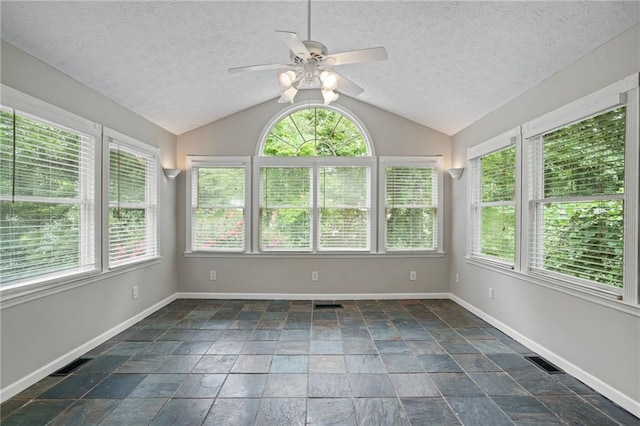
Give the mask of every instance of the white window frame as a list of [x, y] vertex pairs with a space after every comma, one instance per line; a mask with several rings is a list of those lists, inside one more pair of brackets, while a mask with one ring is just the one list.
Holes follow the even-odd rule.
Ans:
[[[253, 179], [253, 227], [253, 242], [252, 253], [261, 253], [319, 254], [346, 253], [376, 253], [375, 243], [376, 215], [374, 211], [376, 204], [376, 163], [374, 157], [257, 157], [254, 162]], [[260, 225], [259, 221], [260, 193], [260, 183], [261, 169], [267, 167], [297, 167], [310, 168], [312, 173], [311, 190], [311, 246], [309, 250], [288, 250], [284, 249], [260, 250]], [[346, 249], [342, 250], [319, 248], [320, 216], [320, 208], [318, 200], [319, 188], [318, 182], [320, 168], [325, 166], [344, 167], [364, 167], [369, 169], [370, 204], [369, 209], [369, 247], [359, 250]]]
[[[81, 247], [80, 251], [84, 263], [93, 263], [92, 266], [81, 267], [70, 270], [23, 279], [11, 284], [0, 287], [0, 294], [3, 298], [16, 296], [26, 291], [33, 292], [55, 285], [64, 283], [72, 278], [81, 278], [97, 274], [101, 271], [103, 266], [100, 254], [101, 240], [98, 230], [101, 222], [102, 211], [100, 207], [101, 187], [101, 135], [102, 127], [98, 124], [4, 85], [2, 85], [2, 105], [12, 109], [17, 113], [23, 113], [51, 123], [55, 125], [68, 128], [88, 135], [94, 138], [92, 151], [93, 165], [88, 166], [88, 174], [85, 179], [80, 179], [81, 217], [80, 228], [90, 231], [81, 234]], [[93, 202], [86, 196], [93, 191]], [[87, 182], [93, 183], [91, 188], [85, 186]]]
[[[187, 209], [185, 217], [186, 225], [186, 240], [185, 253], [243, 253], [249, 251], [251, 246], [251, 221], [252, 203], [251, 190], [252, 186], [251, 179], [251, 157], [247, 156], [233, 156], [225, 157], [203, 156], [187, 156], [186, 185], [186, 193]], [[245, 244], [243, 250], [215, 249], [205, 251], [201, 250], [197, 250], [193, 247], [194, 217], [197, 205], [197, 188], [195, 184], [194, 168], [199, 168], [202, 167], [222, 168], [227, 167], [243, 167], [245, 178], [244, 182], [245, 186], [244, 214], [245, 228], [245, 233], [244, 238]]]
[[[541, 135], [599, 114], [620, 106], [626, 106], [625, 159], [625, 194], [621, 197], [624, 202], [624, 244], [623, 287], [620, 289], [576, 278], [560, 277], [556, 274], [543, 270], [533, 270], [528, 267], [530, 257], [529, 248], [532, 242], [530, 232], [523, 232], [523, 242], [521, 246], [524, 261], [522, 268], [528, 274], [557, 284], [589, 291], [633, 303], [638, 303], [638, 238], [638, 142], [639, 115], [638, 94], [638, 75], [633, 75], [574, 102], [522, 125], [523, 145]], [[536, 218], [532, 193], [527, 194], [528, 208], [523, 210], [523, 222], [529, 230], [536, 225], [532, 221]], [[528, 173], [523, 173], [523, 189], [530, 188]], [[527, 171], [533, 164], [525, 164]]]
[[[468, 197], [467, 201], [468, 209], [467, 258], [510, 269], [520, 269], [521, 197], [522, 174], [521, 169], [521, 128], [519, 126], [468, 149], [467, 153], [468, 169], [468, 187], [467, 191]], [[508, 262], [503, 259], [482, 255], [479, 247], [481, 227], [481, 217], [477, 211], [483, 207], [496, 206], [505, 206], [512, 204], [515, 208], [514, 262]], [[515, 158], [514, 171], [515, 177], [513, 201], [507, 201], [487, 203], [482, 203], [480, 199], [480, 192], [481, 178], [480, 171], [482, 158], [486, 156], [509, 147], [515, 147]]]
[[[640, 227], [640, 169], [640, 111], [639, 74], [634, 74], [580, 99], [523, 124], [521, 128], [521, 137], [517, 144], [516, 172], [520, 174], [519, 194], [520, 198], [516, 205], [520, 210], [520, 214], [516, 213], [519, 229], [515, 237], [520, 239], [516, 246], [516, 262], [514, 271], [506, 272], [526, 281], [619, 309], [625, 310], [629, 307], [635, 311], [639, 303], [639, 261], [640, 243], [638, 239]], [[529, 232], [532, 225], [534, 203], [529, 190], [529, 169], [534, 166], [524, 154], [530, 139], [624, 105], [626, 108], [625, 155], [624, 234], [623, 248], [625, 261], [623, 265], [623, 285], [621, 289], [575, 278], [559, 277], [555, 274], [529, 270], [529, 249], [532, 237]], [[477, 265], [503, 272], [505, 268], [494, 268], [496, 265], [480, 261], [476, 258], [467, 256], [467, 261]], [[469, 158], [483, 152], [480, 147], [476, 150], [472, 149], [468, 152]]]
[[[443, 208], [443, 194], [444, 190], [443, 167], [443, 161], [442, 156], [431, 156], [397, 157], [383, 156], [379, 158], [379, 171], [378, 175], [379, 183], [379, 199], [378, 214], [380, 218], [378, 226], [378, 251], [382, 253], [391, 253], [395, 254], [412, 253], [434, 253], [443, 254], [444, 229]], [[434, 197], [437, 201], [436, 209], [437, 213], [436, 229], [437, 235], [436, 239], [437, 243], [435, 249], [413, 249], [399, 250], [395, 249], [391, 250], [386, 250], [386, 219], [385, 215], [386, 205], [386, 167], [401, 167], [424, 168], [436, 169], [438, 179], [437, 188], [433, 188], [437, 191], [437, 197]]]
[[[159, 163], [160, 149], [152, 146], [109, 128], [105, 127], [103, 131], [103, 171], [104, 175], [103, 196], [103, 224], [102, 229], [104, 234], [103, 239], [104, 243], [102, 252], [104, 257], [103, 264], [108, 266], [109, 270], [141, 262], [157, 259], [160, 255], [159, 233], [160, 213], [160, 168]], [[144, 203], [127, 203], [124, 208], [140, 208], [145, 210], [146, 240], [152, 242], [145, 254], [113, 262], [109, 257], [109, 208], [117, 206], [109, 198], [109, 175], [110, 153], [112, 145], [118, 145], [122, 146], [133, 154], [138, 153], [152, 157], [147, 166], [147, 179], [153, 179], [146, 182]]]

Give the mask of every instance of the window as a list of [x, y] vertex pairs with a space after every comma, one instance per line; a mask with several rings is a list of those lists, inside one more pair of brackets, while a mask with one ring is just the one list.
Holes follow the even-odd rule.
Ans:
[[633, 304], [638, 303], [638, 251], [637, 230], [639, 226], [638, 187], [640, 107], [637, 74], [580, 99], [468, 150], [470, 227], [468, 249], [469, 259], [506, 264], [533, 282], [548, 286], [561, 286], [566, 289], [610, 299], [620, 299]]
[[469, 256], [513, 266], [515, 262], [516, 238], [516, 145], [518, 128], [469, 150], [468, 154], [470, 213], [470, 229]]
[[2, 106], [0, 114], [0, 282], [4, 288], [96, 270], [99, 266], [96, 233], [96, 207], [98, 142], [96, 129], [94, 124], [25, 96], [18, 96], [17, 92], [3, 89], [3, 102], [16, 108]]
[[340, 251], [374, 251], [371, 242], [375, 218], [371, 215], [373, 175], [375, 164], [363, 132], [356, 123], [335, 109], [315, 107], [309, 108], [304, 107], [282, 117], [270, 128], [256, 162], [256, 174], [259, 178], [258, 192], [257, 251], [317, 252]]
[[187, 159], [189, 180], [192, 184], [188, 196], [190, 198], [191, 214], [188, 220], [188, 225], [191, 230], [188, 251], [235, 252], [245, 251], [247, 239], [248, 196], [250, 159], [245, 157], [229, 158], [215, 160], [194, 156]]
[[307, 103], [290, 108], [278, 116], [266, 127], [253, 159], [248, 157], [188, 157], [187, 184], [188, 221], [187, 252], [242, 252], [270, 254], [311, 254], [414, 253], [442, 253], [442, 159], [438, 157], [385, 157], [380, 159], [380, 176], [377, 161], [365, 129], [355, 118], [338, 106], [311, 105]]
[[528, 139], [529, 171], [529, 197], [531, 201], [529, 265], [530, 270], [537, 273], [548, 273], [618, 288], [623, 287], [624, 241], [625, 163], [625, 142], [626, 108], [621, 106], [613, 109]]
[[382, 179], [384, 183], [384, 205], [382, 209], [384, 213], [384, 245], [385, 251], [432, 250], [441, 250], [440, 236], [442, 227], [439, 210], [440, 196], [442, 192], [440, 175], [441, 167], [441, 161], [438, 157], [416, 158], [395, 158], [387, 157], [381, 159]]
[[157, 231], [158, 213], [157, 209], [158, 187], [157, 183], [159, 171], [157, 150], [109, 129], [105, 129], [104, 133], [109, 143], [108, 193], [109, 203], [108, 249], [109, 266], [113, 267], [156, 257], [158, 253], [158, 244]]

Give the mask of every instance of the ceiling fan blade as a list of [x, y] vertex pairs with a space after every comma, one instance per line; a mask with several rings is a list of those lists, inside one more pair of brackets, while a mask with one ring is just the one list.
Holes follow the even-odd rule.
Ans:
[[355, 97], [361, 94], [364, 90], [364, 89], [347, 79], [336, 73], [338, 77], [338, 83], [336, 91], [340, 92], [352, 97]]
[[388, 59], [388, 55], [384, 47], [376, 47], [372, 48], [349, 51], [329, 55], [325, 61], [326, 65], [333, 66], [357, 63], [369, 62]]
[[237, 67], [229, 68], [227, 72], [231, 73], [248, 72], [257, 71], [277, 69], [286, 69], [295, 67], [290, 63], [274, 63], [270, 64], [265, 64], [246, 66]]
[[310, 59], [311, 55], [307, 48], [299, 37], [296, 32], [282, 31], [275, 31], [279, 33], [289, 48], [295, 55], [300, 57], [304, 59]]

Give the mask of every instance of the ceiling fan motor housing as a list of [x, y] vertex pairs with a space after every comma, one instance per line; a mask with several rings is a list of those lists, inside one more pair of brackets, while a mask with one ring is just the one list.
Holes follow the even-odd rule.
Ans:
[[[311, 57], [307, 61], [322, 62], [328, 53], [328, 51], [325, 45], [319, 42], [311, 40], [302, 41], [307, 49]], [[296, 64], [301, 65], [305, 63], [305, 59], [297, 54], [291, 51], [291, 57], [292, 61]]]

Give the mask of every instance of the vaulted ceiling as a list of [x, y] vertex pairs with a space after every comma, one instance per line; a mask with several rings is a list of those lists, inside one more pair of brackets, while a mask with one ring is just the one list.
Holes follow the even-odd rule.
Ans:
[[[289, 61], [289, 52], [275, 30], [295, 31], [305, 40], [307, 32], [307, 1], [211, 1], [191, 2], [123, 1], [31, 2], [3, 0], [0, 4], [2, 39], [177, 135], [278, 96], [280, 91], [274, 70], [230, 75], [226, 68], [254, 64]], [[366, 90], [357, 99], [451, 135], [521, 94], [640, 21], [640, 2], [536, 2], [336, 1], [313, 0], [311, 8], [311, 38], [325, 44], [331, 53], [383, 45], [388, 51], [389, 61], [340, 66], [339, 72]]]

